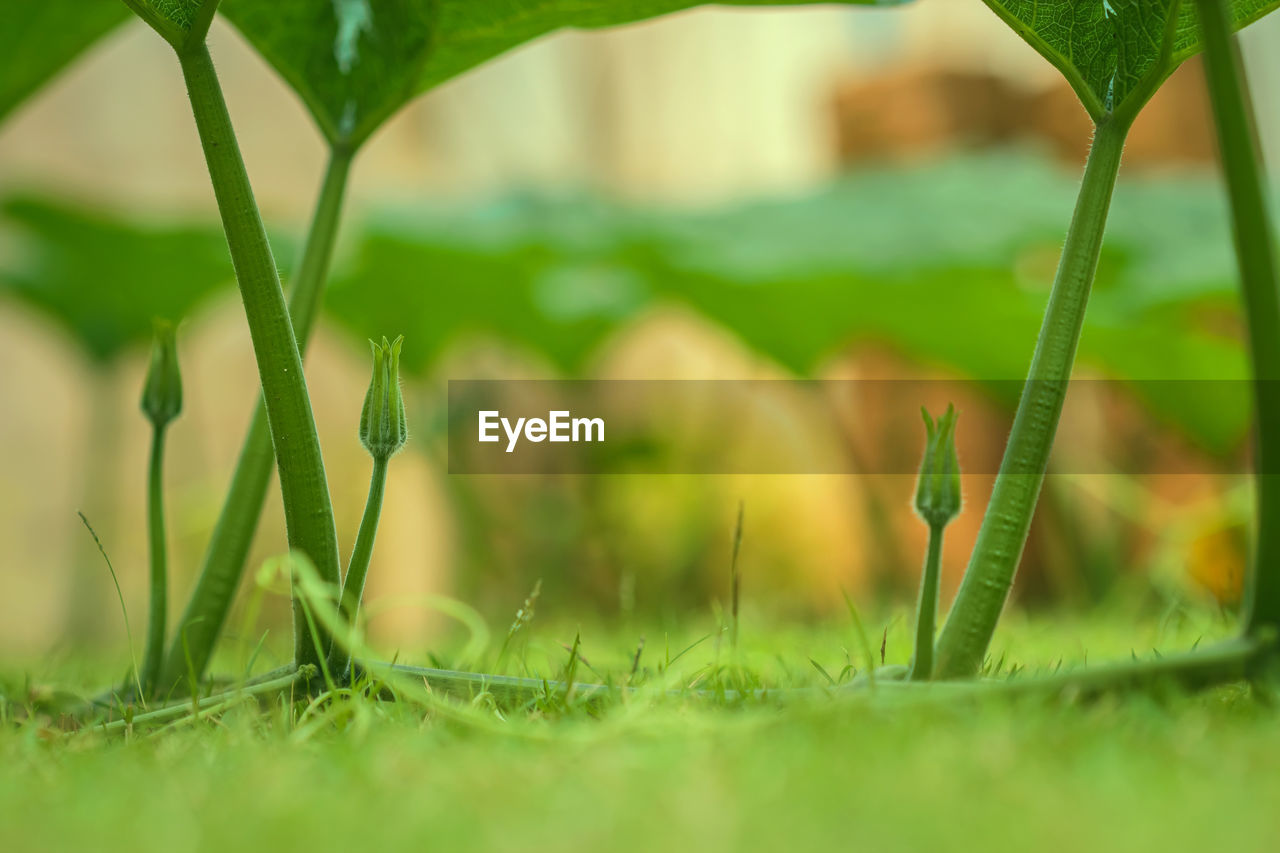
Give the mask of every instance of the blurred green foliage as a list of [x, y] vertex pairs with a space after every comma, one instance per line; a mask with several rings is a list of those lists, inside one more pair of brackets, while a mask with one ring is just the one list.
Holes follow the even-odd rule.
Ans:
[[139, 346], [150, 340], [154, 318], [177, 322], [217, 289], [235, 281], [223, 236], [212, 224], [166, 225], [147, 223], [65, 201], [19, 195], [0, 203], [0, 233], [13, 250], [0, 258], [0, 296], [12, 297], [50, 317], [93, 361], [108, 363], [130, 346]]
[[[875, 341], [920, 362], [986, 381], [1023, 378], [1074, 196], [1076, 182], [1061, 169], [1037, 157], [1005, 153], [957, 158], [934, 165], [857, 173], [810, 194], [702, 212], [642, 210], [589, 198], [518, 197], [465, 209], [438, 207], [385, 210], [369, 219], [354, 256], [332, 285], [330, 313], [360, 338], [386, 332], [407, 335], [406, 369], [425, 371], [441, 348], [465, 335], [486, 334], [526, 347], [570, 373], [581, 370], [602, 340], [648, 308], [665, 303], [684, 304], [733, 332], [752, 348], [800, 375], [857, 341]], [[1247, 366], [1237, 334], [1234, 274], [1224, 200], [1208, 177], [1126, 181], [1119, 189], [1080, 353], [1081, 363], [1103, 375], [1122, 380], [1243, 380]], [[1172, 384], [1148, 383], [1140, 387], [1148, 405], [1211, 451], [1227, 452], [1242, 440], [1247, 422], [1243, 395], [1230, 395], [1224, 406], [1207, 408]]]
[[[570, 375], [585, 371], [602, 342], [646, 311], [663, 304], [684, 305], [727, 329], [755, 350], [801, 376], [859, 341], [886, 345], [921, 364], [984, 380], [1022, 379], [1042, 312], [1076, 182], [1061, 168], [1035, 156], [1004, 153], [954, 158], [934, 165], [858, 172], [810, 193], [703, 211], [645, 209], [586, 197], [520, 196], [478, 205], [380, 208], [355, 229], [331, 288], [328, 314], [358, 340], [389, 333], [406, 335], [405, 369], [420, 375], [429, 371], [442, 349], [468, 337], [487, 336], [524, 348]], [[1081, 348], [1080, 362], [1095, 373], [1123, 380], [1246, 378], [1225, 203], [1208, 176], [1125, 180], [1119, 188]], [[52, 315], [97, 359], [112, 358], [123, 346], [146, 340], [152, 315], [176, 319], [231, 275], [222, 238], [213, 225], [158, 227], [67, 203], [13, 198], [0, 209], [6, 236], [16, 250], [0, 263], [0, 286]], [[1152, 409], [1210, 451], [1226, 452], [1239, 446], [1248, 422], [1241, 394], [1214, 408], [1179, 394], [1178, 386], [1147, 382], [1139, 389]]]

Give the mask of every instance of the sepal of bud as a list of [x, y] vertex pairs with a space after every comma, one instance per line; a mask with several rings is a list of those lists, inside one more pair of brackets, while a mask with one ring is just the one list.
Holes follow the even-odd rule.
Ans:
[[403, 337], [399, 336], [391, 343], [384, 336], [381, 343], [370, 340], [374, 360], [372, 381], [364, 402], [359, 429], [360, 442], [375, 459], [387, 459], [403, 447], [407, 440], [407, 424], [404, 404], [399, 381], [399, 361]]
[[944, 526], [961, 511], [960, 469], [955, 444], [955, 428], [958, 415], [953, 405], [949, 405], [947, 411], [935, 420], [922, 408], [927, 435], [926, 446], [920, 469], [914, 505], [917, 513], [931, 526]]
[[154, 332], [149, 367], [140, 404], [140, 408], [156, 428], [164, 428], [181, 412], [183, 400], [182, 384], [177, 354], [174, 325], [166, 321], [158, 320], [154, 324]]

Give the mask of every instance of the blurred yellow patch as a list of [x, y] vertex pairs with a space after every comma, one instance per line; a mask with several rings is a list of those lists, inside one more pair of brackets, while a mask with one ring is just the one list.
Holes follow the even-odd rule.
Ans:
[[1248, 533], [1246, 524], [1236, 522], [1217, 522], [1204, 527], [1191, 538], [1187, 546], [1186, 564], [1188, 576], [1199, 586], [1215, 597], [1222, 604], [1233, 605], [1239, 603], [1242, 595], [1244, 571], [1248, 554]]

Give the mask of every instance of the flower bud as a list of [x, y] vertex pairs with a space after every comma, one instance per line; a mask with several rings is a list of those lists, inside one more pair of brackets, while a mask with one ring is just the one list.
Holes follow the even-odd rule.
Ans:
[[387, 459], [401, 448], [407, 440], [407, 428], [405, 410], [399, 382], [399, 360], [403, 336], [390, 343], [383, 336], [381, 345], [371, 340], [374, 363], [371, 385], [365, 399], [360, 422], [359, 435], [361, 443], [375, 459]]
[[154, 324], [154, 332], [149, 369], [147, 374], [140, 407], [156, 429], [163, 428], [179, 414], [182, 408], [182, 385], [177, 356], [174, 325], [166, 321], [158, 320]]
[[960, 471], [954, 437], [957, 414], [950, 404], [946, 413], [934, 421], [925, 409], [921, 409], [927, 433], [925, 453], [921, 464], [915, 500], [915, 511], [931, 526], [944, 526], [959, 513], [961, 508]]

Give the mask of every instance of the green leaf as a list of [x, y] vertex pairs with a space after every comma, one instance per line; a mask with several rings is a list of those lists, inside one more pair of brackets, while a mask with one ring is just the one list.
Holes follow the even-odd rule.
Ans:
[[128, 10], [116, 0], [28, 0], [7, 4], [0, 32], [0, 119], [4, 119], [21, 101], [38, 89], [89, 46], [128, 17]]
[[[983, 0], [1025, 40], [1062, 72], [1096, 122], [1117, 111], [1134, 115], [1181, 62], [1202, 49], [1193, 4], [1176, 0]], [[1227, 0], [1234, 26], [1239, 29], [1280, 6], [1280, 0]]]
[[176, 49], [181, 50], [192, 40], [202, 42], [218, 5], [218, 0], [123, 0], [123, 2]]
[[[701, 5], [684, 0], [379, 0], [223, 0], [221, 11], [299, 94], [330, 143], [357, 145], [413, 97], [524, 42], [565, 27], [592, 29], [627, 23]], [[909, 0], [843, 0], [852, 5], [896, 6]], [[733, 5], [798, 5], [796, 0], [740, 0]]]
[[152, 226], [123, 221], [108, 213], [86, 210], [69, 204], [27, 197], [9, 199], [0, 208], [1, 236], [16, 250], [8, 253], [0, 270], [0, 296], [10, 296], [52, 319], [93, 361], [109, 362], [130, 346], [143, 344], [151, 339], [153, 318], [177, 322], [210, 294], [225, 286], [229, 292], [233, 274], [224, 241], [216, 228], [205, 226]]
[[222, 12], [300, 96], [331, 145], [357, 145], [416, 94], [416, 88], [430, 49], [439, 0], [279, 0], [223, 0]]
[[[1173, 50], [1172, 58], [1174, 66], [1193, 55], [1202, 51], [1203, 47], [1194, 4], [1191, 0], [1183, 0], [1179, 12], [1178, 28]], [[1263, 17], [1280, 6], [1280, 0], [1226, 0], [1233, 28], [1239, 30]]]

